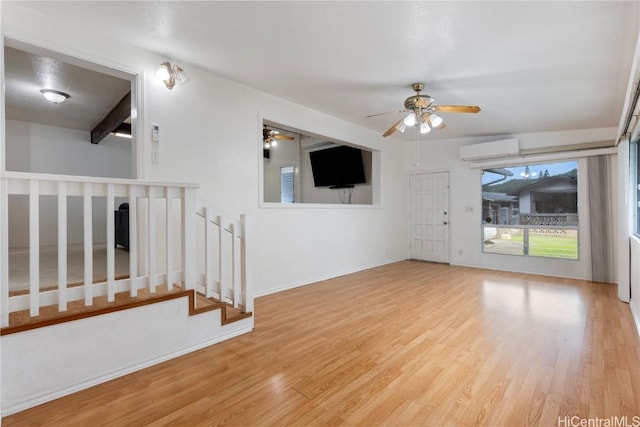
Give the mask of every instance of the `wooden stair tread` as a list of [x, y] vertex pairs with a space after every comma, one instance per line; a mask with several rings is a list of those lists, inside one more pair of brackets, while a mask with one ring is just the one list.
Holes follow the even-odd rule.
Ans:
[[166, 285], [157, 285], [155, 294], [146, 289], [139, 289], [137, 297], [131, 297], [128, 291], [115, 294], [115, 301], [111, 302], [107, 301], [107, 296], [101, 296], [93, 298], [93, 306], [84, 306], [84, 300], [69, 302], [67, 306], [67, 311], [63, 312], [58, 311], [58, 306], [54, 305], [41, 307], [39, 316], [31, 317], [28, 309], [9, 314], [9, 326], [4, 328], [0, 329], [0, 335], [5, 335], [76, 320], [156, 303], [182, 297], [189, 297], [189, 315], [195, 315], [217, 309], [221, 309], [221, 324], [226, 324], [251, 317], [252, 313], [245, 313], [227, 304], [212, 299], [208, 299], [192, 290], [184, 290], [177, 284], [168, 289]]

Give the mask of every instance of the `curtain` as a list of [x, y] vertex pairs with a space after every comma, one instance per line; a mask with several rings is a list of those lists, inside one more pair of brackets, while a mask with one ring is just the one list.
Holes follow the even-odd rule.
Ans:
[[589, 199], [591, 246], [592, 279], [594, 282], [613, 283], [613, 262], [611, 252], [611, 232], [610, 215], [611, 203], [609, 195], [610, 191], [608, 157], [604, 155], [587, 157], [587, 168]]

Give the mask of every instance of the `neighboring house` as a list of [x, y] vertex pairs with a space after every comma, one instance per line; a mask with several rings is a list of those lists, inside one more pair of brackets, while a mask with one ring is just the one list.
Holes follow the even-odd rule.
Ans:
[[519, 189], [517, 195], [519, 206], [518, 204], [520, 214], [530, 213], [537, 214], [552, 214], [567, 213], [576, 214], [578, 188], [576, 177], [558, 176], [553, 176], [536, 180], [530, 184]]
[[[524, 224], [527, 222], [520, 219], [524, 216], [555, 214], [555, 216], [564, 215], [572, 218], [577, 217], [577, 198], [578, 190], [576, 177], [555, 176], [534, 180], [530, 183], [517, 189], [513, 194], [483, 191], [483, 222], [501, 225], [513, 225]], [[572, 225], [578, 221], [573, 219], [568, 222]]]
[[483, 202], [483, 222], [488, 223], [502, 225], [517, 224], [518, 215], [518, 197], [513, 195], [502, 193], [484, 191], [482, 192]]

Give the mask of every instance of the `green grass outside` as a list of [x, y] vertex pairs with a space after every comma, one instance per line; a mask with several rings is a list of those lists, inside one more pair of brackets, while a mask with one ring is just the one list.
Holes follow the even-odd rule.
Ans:
[[[572, 236], [561, 236], [536, 234], [530, 233], [529, 238], [529, 255], [532, 256], [569, 259], [578, 259], [578, 245], [577, 238]], [[523, 238], [522, 236], [512, 236], [511, 241], [522, 242]]]

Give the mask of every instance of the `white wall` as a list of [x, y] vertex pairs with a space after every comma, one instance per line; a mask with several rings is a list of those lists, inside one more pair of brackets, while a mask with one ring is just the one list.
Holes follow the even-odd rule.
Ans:
[[[402, 193], [402, 151], [392, 147], [383, 147], [382, 137], [376, 133], [205, 72], [187, 64], [179, 64], [190, 73], [190, 83], [176, 86], [171, 93], [151, 79], [146, 81], [146, 118], [161, 125], [160, 163], [149, 165], [149, 179], [183, 181], [200, 183], [200, 196], [233, 216], [246, 212], [253, 219], [254, 241], [255, 294], [261, 295], [405, 258], [403, 214], [404, 197]], [[381, 184], [382, 202], [379, 207], [360, 208], [329, 205], [311, 207], [303, 204], [270, 206], [260, 206], [260, 176], [262, 172], [262, 118], [373, 149], [385, 149], [380, 171], [387, 177]], [[146, 67], [155, 68], [156, 62], [144, 63]]]
[[[72, 175], [130, 178], [132, 174], [131, 155], [131, 140], [109, 135], [98, 144], [90, 144], [90, 133], [76, 130], [11, 120], [5, 122], [6, 169], [11, 171]], [[9, 205], [9, 247], [14, 248], [27, 247], [29, 242], [28, 227], [28, 196], [12, 196]], [[40, 206], [40, 245], [45, 246], [57, 244], [57, 198], [51, 197], [41, 197]], [[83, 240], [83, 226], [73, 226], [82, 223], [82, 199], [78, 198], [68, 198], [68, 244], [80, 244]], [[93, 238], [96, 243], [106, 242], [106, 200], [95, 198], [93, 205]]]
[[131, 140], [110, 135], [98, 144], [91, 144], [89, 132], [11, 120], [6, 120], [6, 169], [11, 171], [88, 176], [130, 178], [132, 174], [131, 159]]
[[512, 138], [518, 138], [521, 149], [530, 149], [548, 146], [566, 145], [615, 139], [615, 128], [606, 128], [553, 133], [525, 134], [477, 138], [442, 140], [425, 139], [421, 141], [419, 165], [415, 166], [416, 160], [414, 143], [405, 143], [405, 163], [407, 172], [448, 170], [450, 174], [451, 214], [450, 220], [451, 264], [538, 274], [587, 279], [591, 279], [589, 218], [586, 161], [580, 159], [578, 168], [579, 174], [578, 178], [579, 192], [578, 208], [580, 216], [579, 249], [579, 261], [516, 256], [484, 253], [481, 247], [481, 169], [471, 168], [459, 158], [458, 150], [460, 145]]
[[[2, 28], [5, 36], [124, 70], [144, 74], [143, 134], [139, 140], [143, 143], [145, 178], [166, 181], [193, 182], [200, 184], [199, 196], [232, 216], [247, 212], [254, 224], [253, 247], [256, 291], [258, 295], [336, 275], [405, 258], [404, 207], [402, 150], [384, 142], [379, 134], [217, 76], [175, 58], [169, 58], [186, 70], [187, 80], [170, 91], [154, 77], [158, 64], [168, 58], [134, 48], [125, 41], [100, 37], [100, 31], [88, 25], [71, 27], [60, 21], [53, 21], [19, 3], [2, 3]], [[380, 166], [383, 178], [380, 187], [381, 206], [364, 208], [336, 206], [279, 208], [259, 207], [259, 177], [262, 167], [262, 117], [314, 133], [381, 151]], [[150, 163], [152, 123], [160, 124], [159, 163]]]
[[2, 336], [2, 362], [0, 368], [2, 379], [1, 399], [3, 415], [7, 415], [149, 366], [252, 330], [253, 317], [222, 326], [219, 309], [188, 317], [188, 302], [186, 296], [181, 298], [141, 307], [137, 309], [118, 311], [113, 313], [9, 335]]

